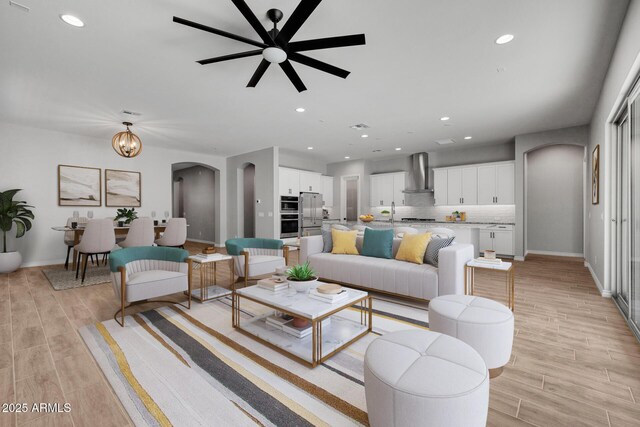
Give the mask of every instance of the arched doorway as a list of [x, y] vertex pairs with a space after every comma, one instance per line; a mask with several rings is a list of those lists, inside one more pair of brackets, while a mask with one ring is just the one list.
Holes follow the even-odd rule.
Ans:
[[241, 186], [243, 195], [242, 200], [243, 209], [239, 210], [243, 213], [242, 223], [243, 237], [251, 238], [256, 236], [255, 223], [255, 165], [252, 163], [247, 163], [242, 166], [242, 184]]
[[220, 207], [219, 198], [219, 171], [207, 165], [196, 163], [188, 162], [172, 164], [172, 201], [173, 217], [181, 217], [186, 218], [189, 225], [187, 232], [187, 239], [191, 241], [214, 244], [220, 230], [219, 221], [219, 211]]

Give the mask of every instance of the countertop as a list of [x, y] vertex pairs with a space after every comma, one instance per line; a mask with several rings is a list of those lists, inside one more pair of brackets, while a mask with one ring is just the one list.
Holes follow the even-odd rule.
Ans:
[[[466, 221], [451, 222], [445, 221], [430, 221], [426, 222], [416, 221], [395, 221], [395, 226], [403, 226], [426, 227], [432, 225], [436, 225], [440, 226], [443, 225], [457, 227], [466, 226], [470, 228], [474, 226], [495, 225], [515, 225], [515, 223], [509, 222], [488, 222]], [[351, 221], [346, 223], [348, 225], [354, 225], [358, 224], [363, 225], [374, 225], [378, 226], [385, 225], [391, 225], [391, 222], [387, 220], [375, 220], [369, 223], [365, 223], [360, 221], [355, 222]]]

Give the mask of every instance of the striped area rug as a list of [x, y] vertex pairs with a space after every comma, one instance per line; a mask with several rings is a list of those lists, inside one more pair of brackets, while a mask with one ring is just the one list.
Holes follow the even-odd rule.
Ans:
[[[363, 380], [363, 355], [369, 343], [379, 335], [392, 331], [413, 328], [427, 328], [427, 309], [406, 306], [386, 301], [374, 300], [373, 332], [340, 352], [314, 369], [304, 366], [234, 330], [231, 324], [231, 302], [229, 298], [205, 304], [193, 304], [191, 311], [179, 306], [165, 307], [126, 317], [126, 327], [122, 328], [113, 320], [82, 328], [79, 332], [136, 426], [307, 426], [311, 425], [332, 426], [368, 425]], [[264, 308], [243, 303], [244, 316], [248, 318], [264, 313]], [[341, 312], [341, 316], [359, 318], [359, 312], [354, 309]]]

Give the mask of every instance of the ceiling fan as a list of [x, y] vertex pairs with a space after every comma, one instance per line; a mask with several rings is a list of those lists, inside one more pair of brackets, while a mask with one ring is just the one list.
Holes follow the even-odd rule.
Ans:
[[277, 26], [284, 14], [278, 9], [268, 9], [267, 16], [274, 24], [273, 29], [267, 31], [263, 26], [244, 0], [231, 0], [263, 41], [257, 41], [174, 16], [173, 21], [177, 23], [225, 37], [259, 47], [259, 49], [196, 61], [202, 65], [253, 56], [262, 55], [263, 58], [246, 87], [255, 87], [271, 63], [278, 63], [282, 69], [295, 87], [300, 92], [307, 89], [289, 61], [294, 61], [339, 77], [346, 78], [350, 72], [299, 53], [304, 51], [361, 45], [365, 45], [365, 34], [359, 34], [290, 42], [291, 39], [304, 23], [322, 0], [302, 0], [280, 31]]

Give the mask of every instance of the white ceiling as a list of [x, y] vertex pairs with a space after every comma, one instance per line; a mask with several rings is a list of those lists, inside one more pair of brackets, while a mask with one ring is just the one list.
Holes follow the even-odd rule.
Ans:
[[[227, 156], [275, 145], [305, 152], [308, 145], [316, 148], [311, 154], [322, 161], [380, 157], [398, 154], [393, 148], [402, 147], [402, 153], [438, 150], [435, 139], [452, 138], [458, 142], [450, 147], [506, 142], [518, 134], [589, 123], [627, 5], [627, 0], [398, 0], [324, 0], [292, 40], [365, 33], [367, 46], [309, 52], [312, 56], [353, 72], [344, 80], [293, 62], [308, 90], [299, 94], [278, 66], [271, 66], [255, 89], [244, 88], [260, 60], [259, 56], [203, 66], [194, 61], [256, 48], [171, 22], [175, 15], [257, 40], [257, 35], [229, 0], [143, 0], [75, 1], [16, 0], [32, 8], [28, 14], [5, 3], [0, 6], [0, 120], [101, 138], [107, 143], [120, 128], [122, 108], [142, 113], [133, 128], [147, 145], [167, 146]], [[264, 14], [271, 6], [283, 10], [286, 20], [298, 2], [294, 0], [248, 0], [249, 5], [267, 28], [271, 28]], [[64, 24], [57, 16], [68, 12], [81, 18], [86, 25], [82, 30]], [[371, 126], [366, 140], [348, 126], [361, 122]], [[499, 47], [493, 41], [504, 32], [516, 35], [514, 42]], [[438, 118], [451, 116], [447, 127]], [[300, 106], [307, 108], [305, 113], [294, 112]]]

